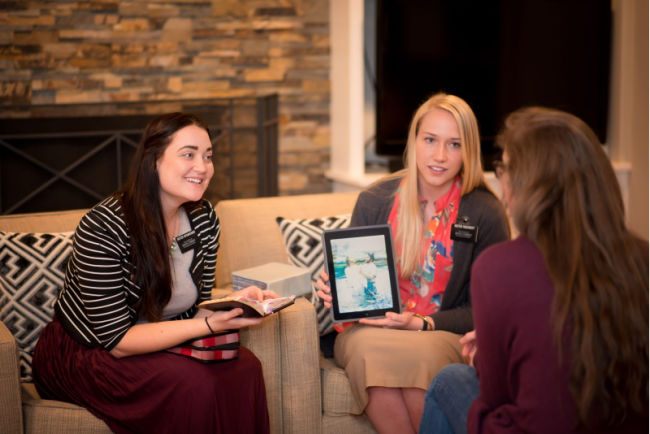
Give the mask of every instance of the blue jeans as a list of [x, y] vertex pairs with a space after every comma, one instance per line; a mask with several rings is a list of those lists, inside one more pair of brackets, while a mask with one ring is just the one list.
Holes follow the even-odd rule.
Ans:
[[419, 434], [454, 434], [467, 433], [467, 417], [471, 404], [479, 396], [479, 382], [474, 368], [463, 364], [450, 364], [441, 370], [431, 383], [426, 393], [424, 410], [419, 429]]

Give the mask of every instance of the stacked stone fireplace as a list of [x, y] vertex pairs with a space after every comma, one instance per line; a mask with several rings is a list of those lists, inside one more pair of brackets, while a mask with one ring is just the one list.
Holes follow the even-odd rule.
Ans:
[[[112, 116], [114, 107], [145, 102], [171, 107], [166, 101], [210, 101], [242, 97], [252, 99], [277, 93], [278, 126], [278, 195], [331, 191], [331, 184], [324, 173], [329, 166], [330, 37], [329, 36], [329, 0], [99, 0], [95, 1], [61, 0], [34, 0], [30, 1], [0, 1], [0, 117], [31, 117], [32, 113], [49, 117], [86, 116], [88, 107]], [[25, 197], [14, 188], [17, 183], [40, 185], [50, 179], [51, 172], [35, 163], [23, 161], [12, 169], [0, 168], [3, 213]], [[212, 186], [221, 189], [215, 196], [243, 195], [244, 183], [258, 183], [246, 171], [236, 169], [243, 177], [233, 184], [228, 176]], [[99, 177], [109, 176], [89, 167], [87, 175], [77, 166], [65, 174], [78, 176], [90, 186]], [[50, 201], [51, 189], [15, 208], [15, 212], [33, 209], [35, 203]], [[48, 151], [32, 146], [32, 151], [45, 158], [64, 150], [53, 145]], [[241, 131], [237, 129], [235, 144], [247, 143]], [[253, 155], [245, 153], [235, 160], [238, 166]], [[60, 178], [53, 188], [69, 184], [69, 179]], [[0, 128], [0, 134], [8, 133], [4, 123]], [[137, 108], [136, 113], [150, 113]], [[75, 153], [67, 147], [65, 153]], [[9, 113], [27, 108], [20, 113]]]

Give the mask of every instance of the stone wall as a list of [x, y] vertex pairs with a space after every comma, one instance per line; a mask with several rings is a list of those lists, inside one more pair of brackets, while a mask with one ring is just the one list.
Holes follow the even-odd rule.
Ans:
[[329, 2], [325, 0], [168, 0], [19, 1], [0, 1], [0, 105], [4, 108], [15, 105], [38, 105], [195, 99], [279, 94], [279, 194], [293, 194], [330, 191], [331, 186], [324, 176], [329, 157]]

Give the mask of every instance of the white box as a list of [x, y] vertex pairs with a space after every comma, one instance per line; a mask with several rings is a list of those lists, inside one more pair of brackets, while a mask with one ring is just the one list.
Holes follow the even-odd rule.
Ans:
[[252, 285], [258, 286], [262, 289], [269, 289], [274, 291], [280, 296], [285, 296], [294, 295], [299, 296], [311, 293], [311, 278], [309, 270], [284, 263], [272, 262], [263, 265], [241, 270], [235, 271], [232, 274], [233, 291], [239, 290]]

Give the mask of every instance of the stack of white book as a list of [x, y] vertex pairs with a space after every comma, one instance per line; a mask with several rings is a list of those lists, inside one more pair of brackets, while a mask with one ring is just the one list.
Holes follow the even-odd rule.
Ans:
[[300, 296], [306, 294], [311, 293], [311, 279], [309, 270], [284, 263], [273, 262], [258, 266], [232, 272], [233, 292], [249, 286], [257, 286], [262, 289], [267, 289], [272, 290], [282, 297], [293, 295]]

